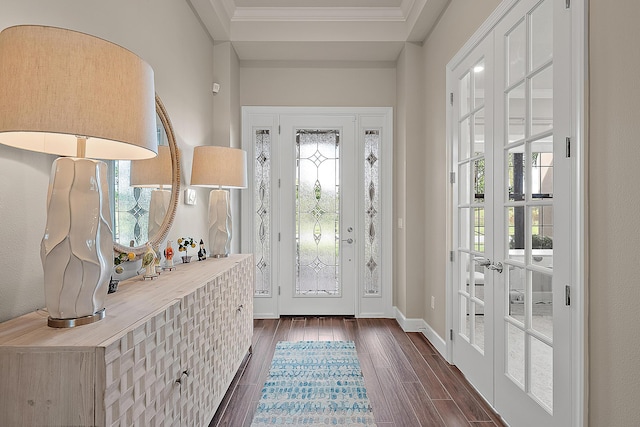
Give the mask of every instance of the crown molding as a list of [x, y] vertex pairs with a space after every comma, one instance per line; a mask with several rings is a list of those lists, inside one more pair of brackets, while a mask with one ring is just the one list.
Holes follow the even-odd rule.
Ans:
[[[307, 22], [311, 21], [320, 22], [338, 22], [342, 21], [361, 22], [405, 22], [407, 18], [400, 7], [308, 7], [236, 7], [230, 21], [235, 22]], [[410, 0], [412, 4], [414, 0]]]

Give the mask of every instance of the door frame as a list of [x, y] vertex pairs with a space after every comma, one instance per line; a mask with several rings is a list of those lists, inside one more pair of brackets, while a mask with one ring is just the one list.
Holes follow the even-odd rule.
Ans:
[[[353, 116], [355, 121], [356, 142], [360, 148], [363, 143], [365, 129], [378, 128], [382, 131], [380, 146], [380, 175], [381, 259], [382, 263], [380, 277], [381, 291], [379, 296], [365, 296], [361, 280], [361, 269], [364, 257], [363, 247], [356, 248], [356, 283], [354, 312], [356, 317], [379, 318], [393, 318], [393, 244], [393, 113], [393, 107], [288, 107], [266, 106], [242, 106], [242, 147], [246, 152], [249, 160], [247, 164], [248, 188], [242, 192], [241, 205], [241, 252], [246, 253], [253, 253], [254, 219], [254, 195], [253, 128], [270, 128], [272, 137], [271, 144], [279, 143], [280, 116]], [[278, 318], [280, 314], [279, 299], [274, 284], [280, 282], [276, 271], [272, 271], [272, 287], [270, 296], [254, 296], [254, 318]], [[272, 265], [280, 264], [277, 238], [271, 238]], [[364, 168], [357, 160], [357, 189], [358, 197], [364, 193], [364, 183], [359, 182]], [[272, 198], [277, 204], [280, 196], [277, 191], [277, 177], [271, 177], [273, 191]], [[355, 229], [363, 229], [363, 221], [356, 212]], [[280, 170], [279, 159], [272, 157], [272, 169]], [[280, 231], [273, 229], [271, 235], [276, 235]], [[276, 223], [271, 221], [275, 228]]]
[[[571, 24], [571, 58], [565, 58], [563, 65], [571, 67], [572, 85], [564, 90], [571, 92], [571, 157], [575, 158], [572, 171], [572, 182], [571, 215], [573, 220], [571, 248], [574, 261], [572, 268], [574, 281], [571, 285], [571, 320], [573, 329], [572, 333], [571, 350], [573, 363], [571, 367], [571, 407], [572, 426], [585, 426], [588, 419], [588, 363], [587, 359], [588, 331], [588, 290], [586, 284], [588, 269], [587, 250], [588, 246], [587, 219], [588, 133], [588, 118], [586, 112], [589, 104], [586, 91], [588, 75], [588, 0], [574, 0], [568, 1]], [[446, 121], [447, 137], [445, 141], [446, 147], [447, 164], [450, 172], [455, 172], [452, 168], [453, 151], [452, 130], [454, 119], [449, 97], [450, 88], [455, 84], [452, 72], [494, 28], [497, 24], [514, 6], [520, 0], [503, 0], [488, 18], [450, 61], [446, 67]], [[445, 356], [450, 363], [453, 361], [453, 348], [449, 333], [453, 330], [453, 319], [455, 299], [455, 285], [453, 281], [453, 264], [450, 260], [450, 254], [454, 251], [453, 230], [453, 193], [448, 182], [443, 190], [447, 195], [446, 212], [447, 224], [446, 228], [447, 236], [446, 267], [446, 328], [447, 334]]]

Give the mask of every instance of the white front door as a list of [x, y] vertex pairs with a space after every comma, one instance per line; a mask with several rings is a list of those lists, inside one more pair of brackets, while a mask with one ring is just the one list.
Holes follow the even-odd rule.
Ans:
[[391, 225], [392, 217], [392, 110], [388, 108], [243, 107], [243, 147], [248, 153], [249, 188], [243, 192], [242, 252], [254, 252], [256, 266], [254, 314], [257, 318], [277, 317], [281, 315], [349, 315], [372, 317], [388, 317], [392, 315]]
[[280, 314], [291, 315], [355, 315], [356, 242], [363, 237], [355, 227], [355, 172], [353, 167], [355, 151], [355, 116], [334, 116], [326, 117], [293, 115], [280, 118], [280, 226]]
[[572, 424], [572, 371], [571, 354], [572, 332], [571, 309], [568, 292], [573, 281], [573, 263], [576, 259], [572, 221], [576, 214], [572, 193], [575, 184], [574, 163], [568, 150], [567, 137], [571, 136], [571, 83], [569, 17], [564, 3], [553, 0], [522, 0], [516, 2], [491, 31], [450, 70], [449, 76], [452, 95], [450, 145], [456, 181], [453, 185], [452, 210], [453, 214], [452, 325], [453, 361], [509, 424], [520, 426], [568, 426]]

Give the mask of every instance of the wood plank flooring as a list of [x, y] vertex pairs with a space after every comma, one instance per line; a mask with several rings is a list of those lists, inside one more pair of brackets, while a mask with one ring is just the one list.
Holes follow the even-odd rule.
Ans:
[[421, 333], [404, 333], [394, 319], [358, 319], [338, 317], [289, 317], [287, 318], [254, 321], [253, 354], [246, 359], [212, 421], [210, 427], [225, 426], [238, 427], [249, 426], [259, 400], [262, 386], [267, 377], [277, 341], [322, 340], [354, 340], [377, 425], [381, 427], [446, 426], [488, 427], [505, 426], [500, 419], [469, 384], [457, 368], [448, 364]]

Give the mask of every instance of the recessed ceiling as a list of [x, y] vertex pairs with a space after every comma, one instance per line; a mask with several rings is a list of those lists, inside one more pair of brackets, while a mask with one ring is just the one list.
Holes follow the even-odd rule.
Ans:
[[427, 35], [450, 0], [188, 0], [215, 41], [231, 41], [241, 61], [395, 61], [400, 53], [405, 42], [422, 42]]
[[402, 0], [267, 0], [235, 0], [236, 7], [286, 7], [290, 8], [297, 7], [383, 7], [400, 7]]

